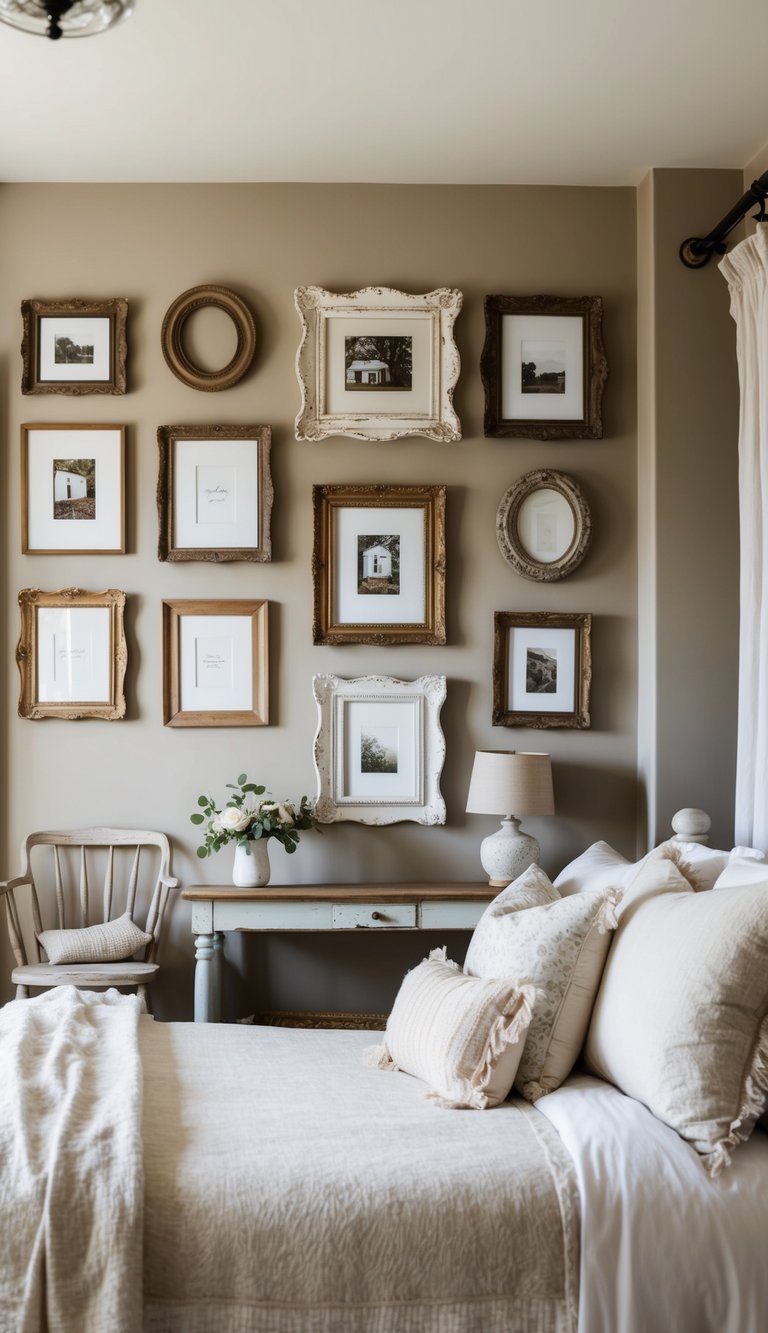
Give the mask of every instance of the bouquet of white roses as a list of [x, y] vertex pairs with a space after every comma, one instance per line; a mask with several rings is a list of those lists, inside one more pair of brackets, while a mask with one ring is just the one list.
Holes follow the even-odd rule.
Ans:
[[236, 793], [226, 803], [222, 809], [217, 809], [213, 797], [202, 795], [197, 799], [200, 810], [191, 815], [191, 822], [196, 825], [207, 825], [203, 845], [197, 848], [197, 856], [204, 859], [232, 841], [247, 848], [250, 841], [270, 837], [278, 839], [289, 853], [295, 852], [300, 831], [317, 827], [312, 802], [304, 795], [298, 804], [289, 801], [277, 802], [270, 798], [264, 786], [249, 782], [246, 774], [241, 774], [236, 784], [226, 784], [228, 789]]

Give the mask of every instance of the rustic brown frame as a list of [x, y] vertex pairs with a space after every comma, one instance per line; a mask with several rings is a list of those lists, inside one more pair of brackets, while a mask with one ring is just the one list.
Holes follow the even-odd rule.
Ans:
[[[177, 599], [162, 602], [163, 678], [163, 725], [174, 727], [264, 726], [268, 724], [268, 604], [266, 600], [227, 599]], [[252, 708], [248, 710], [181, 710], [180, 620], [185, 615], [211, 615], [246, 616], [251, 618], [253, 654]]]
[[[23, 332], [21, 347], [22, 365], [22, 393], [26, 395], [42, 394], [86, 395], [95, 394], [125, 395], [127, 386], [126, 366], [127, 356], [127, 341], [126, 332], [128, 303], [124, 297], [96, 301], [76, 299], [50, 301], [34, 299], [21, 301]], [[103, 381], [41, 381], [40, 376], [40, 322], [42, 318], [107, 318], [110, 323], [110, 379]]]
[[[158, 428], [159, 466], [157, 490], [158, 525], [158, 560], [172, 562], [199, 561], [219, 563], [237, 561], [267, 562], [271, 560], [271, 515], [273, 499], [273, 487], [270, 464], [271, 430], [269, 426], [233, 426], [167, 425]], [[187, 548], [174, 546], [175, 511], [174, 504], [175, 445], [179, 441], [225, 441], [252, 439], [258, 454], [258, 494], [255, 498], [258, 514], [259, 545], [255, 547], [220, 548], [206, 547]]]
[[[20, 428], [21, 436], [21, 554], [47, 554], [92, 555], [125, 554], [126, 549], [125, 532], [125, 426], [114, 423], [37, 423], [23, 423]], [[120, 501], [119, 545], [103, 548], [83, 548], [55, 547], [51, 548], [29, 547], [29, 511], [30, 497], [28, 481], [29, 446], [29, 431], [73, 431], [106, 430], [115, 431], [120, 433], [119, 455]]]
[[[603, 438], [602, 399], [608, 368], [602, 336], [602, 298], [597, 296], [575, 297], [487, 295], [485, 299], [486, 336], [481, 358], [481, 373], [485, 394], [484, 433], [485, 437], [520, 437], [538, 440]], [[501, 354], [502, 320], [508, 314], [537, 316], [580, 317], [583, 323], [583, 417], [575, 420], [533, 420], [522, 418], [503, 418], [502, 413], [502, 377]]]
[[[48, 593], [34, 588], [24, 588], [18, 594], [21, 622], [20, 635], [16, 650], [16, 660], [20, 675], [19, 717], [32, 720], [51, 718], [74, 720], [93, 718], [104, 720], [119, 720], [125, 716], [126, 706], [124, 683], [127, 660], [127, 649], [124, 630], [124, 611], [126, 595], [123, 591], [108, 589], [101, 592], [89, 592], [74, 587]], [[38, 649], [36, 612], [39, 607], [107, 607], [110, 613], [111, 668], [110, 703], [80, 701], [74, 702], [41, 702], [37, 696], [37, 671]]]
[[[244, 300], [235, 292], [225, 287], [213, 285], [200, 285], [183, 292], [172, 302], [165, 315], [161, 331], [161, 344], [164, 357], [172, 373], [188, 386], [201, 391], [220, 391], [231, 387], [243, 377], [252, 362], [256, 347], [256, 329], [253, 315]], [[219, 370], [207, 371], [194, 363], [184, 347], [183, 330], [185, 322], [192, 313], [205, 307], [214, 307], [224, 312], [233, 322], [238, 337], [235, 353], [229, 362]]]
[[[336, 645], [356, 643], [382, 646], [392, 644], [416, 644], [443, 645], [446, 641], [445, 600], [445, 503], [446, 489], [444, 485], [333, 484], [313, 486], [314, 530], [313, 561], [314, 602], [313, 643]], [[421, 508], [425, 514], [424, 576], [425, 580], [425, 619], [421, 622], [376, 624], [338, 622], [334, 603], [334, 589], [336, 582], [335, 517], [338, 509], [349, 508]]]
[[[523, 577], [540, 582], [553, 582], [565, 578], [579, 566], [584, 558], [591, 542], [592, 524], [589, 506], [580, 484], [572, 476], [550, 469], [537, 469], [526, 474], [510, 487], [503, 497], [497, 513], [496, 534], [501, 553], [511, 566]], [[520, 537], [518, 519], [521, 506], [528, 497], [540, 490], [554, 490], [568, 503], [574, 522], [574, 534], [568, 549], [556, 560], [549, 562], [537, 561], [531, 556]]]
[[[493, 696], [492, 725], [540, 729], [561, 728], [584, 729], [591, 727], [590, 700], [592, 670], [591, 653], [591, 613], [522, 613], [496, 612], [494, 618]], [[573, 709], [566, 712], [552, 712], [514, 711], [508, 707], [507, 689], [510, 628], [545, 627], [555, 629], [576, 629]]]

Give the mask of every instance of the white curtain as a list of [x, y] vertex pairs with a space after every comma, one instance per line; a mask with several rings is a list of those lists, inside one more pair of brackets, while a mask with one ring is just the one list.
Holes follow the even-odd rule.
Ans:
[[737, 325], [737, 355], [741, 398], [739, 435], [740, 613], [738, 728], [735, 818], [735, 843], [768, 849], [768, 224], [759, 224], [756, 232], [723, 258], [719, 266], [730, 288], [731, 313]]

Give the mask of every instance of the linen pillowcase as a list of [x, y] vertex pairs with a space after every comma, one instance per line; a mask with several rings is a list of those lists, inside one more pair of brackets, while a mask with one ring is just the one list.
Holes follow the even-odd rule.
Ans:
[[741, 846], [737, 846], [731, 851], [727, 864], [715, 882], [714, 889], [720, 889], [745, 886], [749, 884], [758, 883], [768, 887], [768, 859], [764, 853], [758, 849]]
[[605, 841], [598, 841], [564, 867], [553, 882], [560, 896], [567, 896], [587, 890], [622, 887], [627, 877], [636, 867]]
[[465, 961], [466, 974], [483, 978], [518, 976], [529, 976], [536, 989], [533, 1013], [514, 1085], [530, 1102], [558, 1087], [567, 1076], [581, 1052], [609, 944], [608, 931], [616, 925], [615, 906], [618, 894], [613, 890], [575, 893], [540, 906], [517, 910], [511, 902], [503, 903], [505, 889], [483, 914], [472, 936]]
[[[733, 1147], [750, 1135], [768, 1095], [768, 894], [762, 885], [733, 889], [728, 893], [694, 893], [678, 868], [666, 862], [666, 892], [653, 889], [661, 863], [649, 862], [632, 888], [635, 895], [623, 912], [608, 957], [587, 1038], [587, 1067], [645, 1105], [701, 1153], [706, 1169], [714, 1176], [729, 1163]], [[667, 891], [676, 874], [677, 889]]]
[[383, 1044], [365, 1050], [366, 1063], [384, 1069], [398, 1069], [422, 1079], [430, 1086], [426, 1096], [446, 1108], [487, 1109], [503, 1101], [511, 1090], [531, 1015], [534, 992], [532, 985], [510, 979], [482, 981], [465, 976], [457, 964], [446, 959], [446, 948], [433, 950], [426, 959], [405, 975], [388, 1020]]
[[698, 892], [711, 890], [728, 863], [729, 855], [727, 851], [711, 848], [702, 844], [670, 839], [656, 847], [648, 856], [652, 858], [667, 857], [677, 865], [694, 890]]
[[45, 951], [51, 964], [74, 964], [124, 961], [132, 957], [138, 949], [146, 946], [153, 936], [139, 929], [127, 911], [121, 917], [109, 922], [81, 928], [42, 931], [37, 938]]

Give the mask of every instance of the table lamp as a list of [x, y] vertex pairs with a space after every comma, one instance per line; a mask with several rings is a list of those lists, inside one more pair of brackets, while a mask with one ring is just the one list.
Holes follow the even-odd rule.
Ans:
[[478, 751], [475, 756], [466, 806], [467, 812], [503, 815], [500, 828], [482, 841], [480, 852], [481, 863], [488, 876], [491, 887], [504, 887], [517, 877], [533, 862], [538, 862], [540, 851], [538, 840], [520, 830], [520, 817], [526, 815], [552, 815], [554, 807], [550, 754], [504, 751]]

